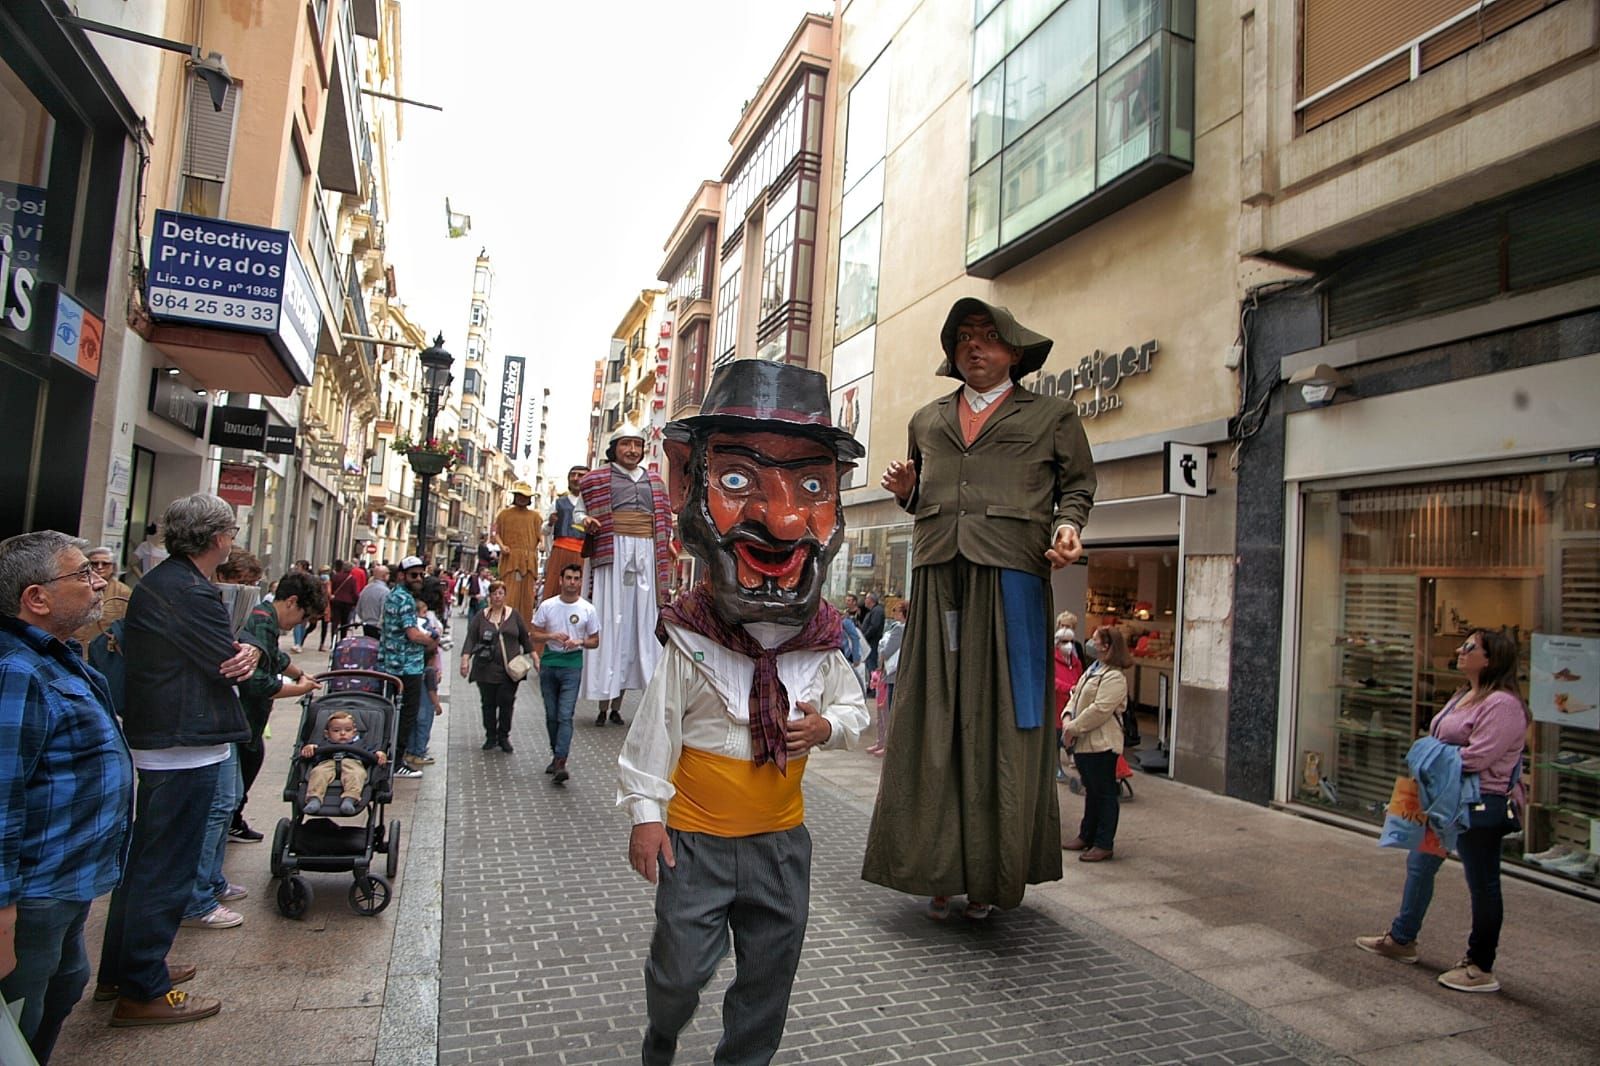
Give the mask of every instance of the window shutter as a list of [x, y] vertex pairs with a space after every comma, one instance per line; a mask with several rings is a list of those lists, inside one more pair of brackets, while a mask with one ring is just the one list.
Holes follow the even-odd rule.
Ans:
[[222, 183], [226, 183], [238, 91], [237, 84], [228, 87], [222, 111], [214, 110], [208, 88], [204, 80], [196, 75], [191, 75], [189, 97], [189, 123], [183, 161], [183, 171], [186, 175]]
[[[1386, 54], [1405, 45], [1473, 6], [1472, 0], [1303, 0], [1301, 51], [1301, 99], [1309, 97], [1337, 83]], [[1552, 0], [1497, 0], [1421, 44], [1419, 68], [1426, 71], [1547, 7]], [[1312, 128], [1410, 80], [1410, 55], [1402, 54], [1303, 109], [1305, 129]]]

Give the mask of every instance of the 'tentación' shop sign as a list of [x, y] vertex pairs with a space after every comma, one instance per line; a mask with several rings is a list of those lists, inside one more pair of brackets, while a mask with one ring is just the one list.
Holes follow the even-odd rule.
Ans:
[[[1040, 372], [1029, 385], [1031, 390], [1046, 396], [1060, 396], [1074, 401], [1080, 418], [1091, 419], [1109, 411], [1121, 409], [1123, 404], [1117, 389], [1124, 379], [1151, 371], [1153, 355], [1158, 351], [1158, 341], [1149, 340], [1138, 346], [1128, 346], [1120, 352], [1096, 350], [1074, 366], [1058, 373]], [[1079, 393], [1089, 393], [1086, 397], [1079, 397]]]

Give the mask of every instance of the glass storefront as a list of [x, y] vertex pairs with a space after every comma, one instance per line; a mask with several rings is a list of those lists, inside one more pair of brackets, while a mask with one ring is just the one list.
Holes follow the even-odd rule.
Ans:
[[1170, 707], [1178, 589], [1177, 544], [1168, 546], [1129, 548], [1091, 548], [1087, 553], [1085, 607], [1077, 632], [1079, 641], [1087, 640], [1094, 628], [1107, 625], [1120, 627], [1134, 658], [1131, 699], [1136, 706], [1156, 710], [1163, 705], [1163, 690]]
[[911, 550], [913, 525], [908, 521], [897, 525], [855, 528], [847, 527], [844, 542], [829, 568], [825, 593], [830, 602], [839, 604], [846, 593], [860, 594], [871, 591], [887, 601], [899, 599], [909, 595], [911, 584]]
[[1600, 477], [1594, 466], [1568, 468], [1553, 458], [1547, 469], [1521, 474], [1476, 477], [1468, 470], [1425, 483], [1304, 492], [1299, 639], [1292, 792], [1297, 801], [1380, 824], [1396, 776], [1406, 772], [1404, 754], [1462, 682], [1451, 657], [1466, 635], [1481, 628], [1505, 632], [1520, 648], [1519, 683], [1533, 713], [1524, 772], [1529, 801], [1524, 838], [1507, 838], [1507, 859], [1594, 882], [1600, 849]]

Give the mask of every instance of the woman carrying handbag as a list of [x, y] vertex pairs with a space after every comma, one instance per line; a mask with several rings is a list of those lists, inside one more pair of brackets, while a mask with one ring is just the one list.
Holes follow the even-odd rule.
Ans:
[[494, 581], [489, 586], [487, 607], [472, 616], [462, 654], [459, 674], [477, 684], [480, 692], [485, 739], [481, 749], [490, 750], [497, 746], [508, 755], [514, 751], [510, 738], [516, 689], [526, 671], [517, 660], [532, 653], [532, 640], [525, 621], [516, 610], [507, 605], [507, 590], [504, 582]]
[[1126, 670], [1133, 664], [1121, 630], [1108, 626], [1098, 629], [1084, 649], [1093, 662], [1074, 685], [1063, 713], [1062, 728], [1084, 787], [1084, 811], [1077, 837], [1063, 845], [1064, 850], [1079, 852], [1079, 862], [1098, 862], [1112, 858], [1119, 813], [1117, 762], [1123, 749], [1124, 733], [1121, 721], [1129, 700]]
[[[1501, 632], [1476, 630], [1457, 648], [1455, 666], [1466, 682], [1429, 724], [1429, 736], [1459, 751], [1460, 773], [1477, 777], [1480, 801], [1467, 806], [1468, 823], [1455, 839], [1471, 902], [1471, 926], [1465, 958], [1436, 979], [1445, 987], [1464, 992], [1492, 993], [1501, 987], [1493, 972], [1503, 917], [1500, 865], [1503, 836], [1515, 829], [1521, 765], [1531, 715], [1520, 693], [1517, 680], [1518, 652], [1515, 642]], [[1385, 934], [1356, 938], [1356, 945], [1365, 951], [1412, 965], [1420, 961], [1416, 940], [1432, 897], [1435, 877], [1445, 857], [1419, 847], [1410, 852], [1400, 909]]]

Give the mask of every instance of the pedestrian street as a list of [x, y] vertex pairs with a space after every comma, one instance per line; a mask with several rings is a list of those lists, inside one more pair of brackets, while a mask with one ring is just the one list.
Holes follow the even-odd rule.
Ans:
[[[858, 877], [868, 818], [864, 803], [812, 771], [806, 778], [807, 821], [814, 843], [810, 924], [778, 1062], [857, 1064], [1260, 1062], [1317, 1061], [1320, 1050], [1137, 948], [1072, 929], [1029, 903], [979, 924], [956, 917], [940, 925], [923, 916], [925, 902], [868, 884]], [[644, 1020], [643, 968], [652, 926], [653, 890], [626, 864], [627, 819], [614, 805], [615, 761], [625, 730], [593, 725], [593, 703], [580, 702], [575, 720], [570, 783], [557, 789], [541, 771], [548, 759], [538, 698], [526, 687], [519, 695], [513, 756], [479, 751], [480, 731], [472, 713], [456, 713], [452, 719], [440, 965], [439, 1063], [617, 1063], [637, 1060]], [[733, 967], [731, 955], [703, 995], [700, 1010], [680, 1041], [678, 1062], [709, 1063], [720, 1028], [720, 1001]], [[858, 755], [814, 753], [813, 764]], [[632, 721], [632, 695], [623, 715]]]

